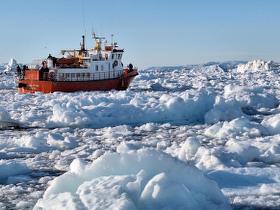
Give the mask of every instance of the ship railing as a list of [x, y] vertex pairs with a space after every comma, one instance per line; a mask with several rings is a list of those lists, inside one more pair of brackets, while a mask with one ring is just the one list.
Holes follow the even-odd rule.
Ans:
[[55, 81], [96, 81], [101, 80], [112, 79], [120, 77], [123, 73], [122, 69], [121, 71], [112, 71], [104, 72], [86, 73], [59, 73], [58, 71], [54, 78]]

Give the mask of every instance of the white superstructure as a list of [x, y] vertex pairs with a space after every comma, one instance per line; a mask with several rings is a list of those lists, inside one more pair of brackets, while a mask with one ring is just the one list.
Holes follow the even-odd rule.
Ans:
[[123, 74], [123, 67], [122, 58], [124, 50], [118, 48], [117, 43], [113, 43], [109, 44], [107, 42], [103, 43], [104, 37], [97, 37], [94, 33], [93, 37], [95, 41], [95, 46], [91, 49], [85, 49], [84, 35], [83, 37], [83, 41], [81, 44], [81, 50], [62, 50], [62, 54], [64, 55], [64, 58], [57, 59], [51, 56], [45, 61], [49, 70], [54, 73], [55, 81], [81, 81], [98, 80], [111, 79], [119, 77]]

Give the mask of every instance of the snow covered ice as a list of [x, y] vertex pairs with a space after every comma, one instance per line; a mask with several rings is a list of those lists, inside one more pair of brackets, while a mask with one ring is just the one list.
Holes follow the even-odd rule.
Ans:
[[61, 93], [45, 94], [40, 93], [23, 95], [16, 92], [15, 87], [14, 76], [2, 74], [0, 80], [0, 184], [0, 208], [16, 209], [39, 209], [53, 204], [58, 209], [68, 208], [85, 209], [105, 209], [117, 204], [119, 209], [180, 209], [236, 209], [280, 208], [280, 115], [279, 102], [280, 94], [279, 67], [277, 63], [257, 60], [248, 63], [240, 62], [213, 63], [176, 67], [158, 67], [142, 70], [131, 86], [127, 91]]

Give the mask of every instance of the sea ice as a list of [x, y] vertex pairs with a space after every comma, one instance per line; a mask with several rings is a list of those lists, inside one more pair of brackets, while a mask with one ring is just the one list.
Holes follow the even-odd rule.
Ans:
[[[197, 205], [194, 201], [194, 192], [190, 195], [180, 187], [185, 183], [180, 174], [186, 173], [178, 164], [189, 171], [185, 177], [190, 178], [190, 165], [196, 166], [209, 178], [215, 180], [223, 193], [229, 200], [233, 208], [278, 208], [280, 183], [280, 145], [279, 112], [280, 84], [279, 79], [280, 69], [277, 63], [265, 62], [256, 70], [248, 69], [237, 73], [237, 65], [246, 62], [229, 62], [221, 63], [213, 62], [208, 64], [171, 67], [158, 67], [140, 71], [140, 75], [136, 78], [127, 91], [89, 92], [41, 94], [17, 94], [14, 71], [7, 75], [0, 72], [0, 91], [1, 121], [16, 122], [11, 126], [3, 126], [0, 130], [0, 156], [3, 165], [16, 164], [15, 168], [26, 169], [17, 171], [11, 166], [8, 171], [15, 172], [4, 175], [0, 187], [0, 208], [32, 208], [49, 185], [48, 181], [68, 171], [52, 183], [61, 182], [61, 186], [56, 187], [50, 183], [50, 187], [42, 201], [45, 206], [50, 206], [53, 202], [60, 203], [57, 208], [83, 208], [94, 205], [96, 201], [100, 201], [108, 194], [108, 205], [113, 202], [120, 208], [138, 208], [140, 204], [155, 208], [161, 203], [173, 205], [173, 196], [164, 189], [168, 188], [175, 195], [182, 191], [175, 199], [182, 206], [187, 199], [189, 205]], [[109, 166], [114, 165], [120, 166], [127, 162], [127, 156], [142, 163], [139, 152], [148, 148], [168, 160], [170, 171], [166, 171], [157, 157], [145, 160], [159, 170], [153, 171], [146, 165], [131, 164], [129, 170], [123, 166], [123, 170], [115, 171]], [[93, 161], [94, 166], [102, 162], [95, 170], [88, 164]], [[176, 175], [171, 174], [173, 167], [178, 168]], [[55, 188], [60, 191], [56, 194], [49, 190]], [[93, 194], [96, 199], [92, 204], [90, 200]], [[187, 189], [192, 193], [194, 189], [187, 185]], [[170, 187], [170, 182], [174, 183], [174, 188]], [[93, 176], [87, 171], [94, 171]], [[116, 157], [115, 163], [111, 157]], [[156, 202], [151, 199], [154, 195]], [[77, 195], [82, 195], [83, 200]], [[144, 174], [150, 174], [149, 178]], [[76, 184], [75, 190], [72, 185]]]

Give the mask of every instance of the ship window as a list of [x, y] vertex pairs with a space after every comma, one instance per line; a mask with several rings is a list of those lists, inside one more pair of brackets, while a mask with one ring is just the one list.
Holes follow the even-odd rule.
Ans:
[[118, 54], [118, 59], [121, 59], [121, 54]]
[[71, 77], [74, 78], [75, 77], [75, 73], [71, 73]]
[[66, 78], [69, 78], [70, 76], [70, 74], [68, 73], [66, 73]]
[[103, 71], [104, 70], [104, 66], [102, 64], [101, 66], [101, 71]]
[[84, 78], [85, 77], [85, 73], [82, 73], [82, 77]]
[[79, 77], [80, 77], [80, 73], [77, 73], [76, 76]]
[[87, 73], [87, 78], [90, 78], [90, 73]]
[[98, 65], [96, 65], [96, 71], [98, 71]]
[[112, 54], [112, 59], [114, 59], [114, 54]]
[[109, 62], [108, 66], [109, 72], [111, 70], [111, 66]]

